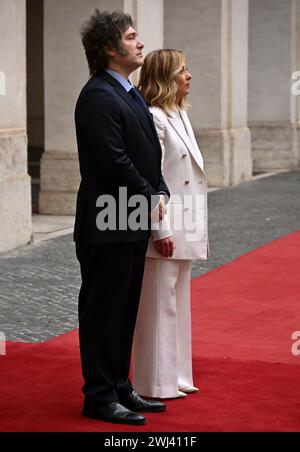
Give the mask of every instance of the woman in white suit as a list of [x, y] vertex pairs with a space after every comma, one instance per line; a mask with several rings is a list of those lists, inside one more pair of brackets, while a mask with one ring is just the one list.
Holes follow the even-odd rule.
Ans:
[[197, 144], [187, 113], [187, 103], [186, 98], [190, 91], [191, 76], [187, 69], [183, 52], [175, 50], [158, 50], [150, 53], [146, 58], [141, 72], [140, 87], [151, 111], [163, 152], [163, 173], [172, 196], [167, 207], [167, 213], [162, 223], [152, 225], [152, 239], [149, 244], [141, 299], [135, 334], [133, 352], [133, 384], [139, 394], [150, 397], [167, 398], [185, 397], [187, 393], [198, 391], [193, 382], [191, 335], [190, 290], [192, 260], [206, 260], [208, 255], [207, 206], [207, 180], [204, 170], [203, 158]]

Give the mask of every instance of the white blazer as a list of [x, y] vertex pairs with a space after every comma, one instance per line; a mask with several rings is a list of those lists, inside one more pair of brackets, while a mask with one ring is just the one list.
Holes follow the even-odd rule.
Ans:
[[203, 158], [197, 144], [187, 113], [183, 111], [168, 114], [158, 107], [150, 107], [163, 152], [162, 171], [171, 194], [170, 202], [167, 207], [167, 215], [161, 224], [152, 223], [152, 239], [149, 243], [147, 257], [154, 258], [161, 258], [154, 246], [154, 242], [173, 235], [175, 251], [172, 259], [181, 260], [206, 260], [209, 254], [208, 233], [207, 188], [207, 179], [204, 169]]

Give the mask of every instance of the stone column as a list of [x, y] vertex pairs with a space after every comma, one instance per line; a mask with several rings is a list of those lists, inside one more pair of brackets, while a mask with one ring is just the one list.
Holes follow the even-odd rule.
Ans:
[[123, 0], [63, 0], [44, 0], [44, 39], [45, 105], [45, 151], [41, 164], [41, 190], [39, 204], [39, 212], [43, 214], [64, 215], [71, 215], [75, 214], [76, 196], [80, 180], [74, 119], [74, 113], [76, 101], [81, 89], [89, 77], [88, 67], [81, 41], [79, 31], [83, 22], [89, 18], [96, 8], [103, 10], [123, 10]]
[[26, 42], [25, 25], [26, 17], [25, 0], [0, 0], [0, 25], [1, 35], [0, 58], [0, 252], [4, 252], [30, 242], [32, 233], [31, 214], [31, 195], [30, 178], [27, 173], [27, 145], [26, 122]]
[[182, 49], [187, 57], [187, 62], [193, 76], [192, 93], [190, 100], [192, 107], [189, 113], [199, 144], [204, 156], [209, 186], [223, 186], [234, 185], [251, 178], [252, 170], [251, 140], [247, 117], [248, 51], [248, 0], [189, 0], [187, 8], [180, 0], [165, 0], [165, 46]]
[[[138, 31], [140, 39], [145, 45], [144, 54], [146, 54], [153, 50], [162, 48], [164, 44], [164, 0], [124, 0], [124, 12], [131, 14], [134, 21], [134, 25]], [[138, 84], [139, 74], [140, 71], [136, 71], [131, 77], [132, 83]]]
[[[75, 213], [75, 202], [80, 178], [79, 174], [77, 150], [74, 121], [74, 112], [76, 100], [82, 87], [89, 77], [87, 64], [80, 39], [79, 30], [81, 25], [93, 12], [95, 8], [102, 10], [113, 11], [117, 10], [131, 13], [140, 31], [141, 39], [145, 41], [147, 47], [150, 51], [154, 45], [161, 47], [163, 34], [162, 27], [162, 16], [163, 0], [154, 0], [150, 2], [146, 0], [64, 0], [44, 0], [44, 24], [45, 30], [44, 35], [45, 45], [44, 49], [45, 69], [45, 152], [42, 159], [41, 170], [41, 191], [39, 205], [39, 211], [44, 214], [71, 215]], [[138, 77], [133, 77], [135, 82]]]
[[249, 88], [249, 122], [252, 134], [252, 143], [255, 173], [284, 169], [292, 169], [297, 166], [299, 158], [299, 114], [297, 110], [300, 101], [291, 93], [291, 79], [293, 71], [300, 70], [299, 51], [300, 46], [299, 33], [299, 23], [300, 17], [298, 0], [250, 0]]

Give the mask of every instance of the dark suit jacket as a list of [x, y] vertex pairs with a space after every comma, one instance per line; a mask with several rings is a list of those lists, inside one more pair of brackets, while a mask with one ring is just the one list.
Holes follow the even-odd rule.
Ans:
[[91, 78], [82, 90], [77, 103], [75, 117], [80, 167], [82, 180], [78, 194], [74, 238], [76, 242], [84, 244], [92, 244], [124, 242], [135, 242], [147, 239], [150, 235], [149, 231], [142, 231], [120, 230], [118, 223], [116, 230], [101, 231], [97, 228], [96, 219], [101, 209], [96, 207], [98, 196], [103, 195], [112, 195], [116, 201], [117, 213], [119, 209], [119, 187], [126, 187], [128, 191], [128, 198], [134, 195], [144, 195], [149, 202], [151, 197], [163, 192], [170, 195], [161, 172], [161, 164], [162, 152], [153, 121], [151, 117], [146, 123], [135, 104], [131, 96], [115, 79], [105, 72]]

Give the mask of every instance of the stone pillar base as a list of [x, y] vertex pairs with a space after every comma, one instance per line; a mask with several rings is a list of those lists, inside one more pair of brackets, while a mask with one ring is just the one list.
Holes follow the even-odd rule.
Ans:
[[256, 122], [251, 122], [250, 127], [252, 135], [252, 145], [254, 164], [254, 170], [256, 173], [263, 172], [271, 172], [275, 170], [292, 170], [298, 167], [299, 163], [300, 124], [292, 124], [289, 122], [270, 122], [266, 123]]
[[39, 213], [46, 215], [74, 215], [76, 208], [76, 198], [80, 182], [78, 155], [72, 152], [52, 151], [46, 151], [43, 155], [41, 162], [41, 179], [42, 183], [39, 201]]
[[64, 192], [57, 193], [53, 192], [41, 192], [39, 200], [39, 213], [42, 215], [68, 216], [72, 216], [75, 215], [76, 205], [76, 200], [77, 192], [72, 193]]
[[235, 129], [209, 129], [205, 130], [201, 129], [195, 134], [200, 148], [204, 158], [206, 171], [208, 178], [208, 185], [211, 187], [221, 187], [234, 186], [244, 181], [248, 181], [252, 178], [253, 170], [251, 147], [251, 134], [249, 129], [247, 127]]
[[21, 129], [6, 129], [0, 131], [0, 207], [1, 217], [0, 252], [5, 252], [27, 244], [31, 242], [32, 236], [31, 207], [31, 179], [27, 173], [27, 136], [25, 130]]

